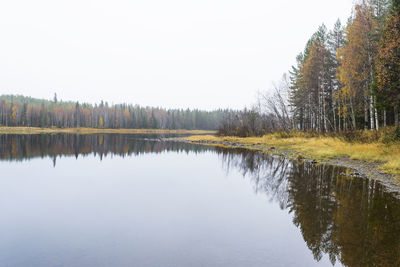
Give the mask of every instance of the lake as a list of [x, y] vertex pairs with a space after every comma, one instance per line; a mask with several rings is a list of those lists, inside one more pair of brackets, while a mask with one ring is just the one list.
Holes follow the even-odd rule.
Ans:
[[160, 136], [100, 134], [96, 135], [0, 135], [0, 266], [334, 266], [400, 266], [400, 201], [394, 193], [388, 193], [381, 184], [373, 180], [345, 175], [350, 170], [340, 167], [299, 162], [250, 150], [228, 149], [158, 140]]

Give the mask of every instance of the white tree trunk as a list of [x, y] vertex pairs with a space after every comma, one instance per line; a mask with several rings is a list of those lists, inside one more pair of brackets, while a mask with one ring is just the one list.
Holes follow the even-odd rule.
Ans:
[[384, 128], [385, 127], [387, 126], [386, 113], [386, 108], [383, 112]]
[[374, 130], [375, 129], [374, 120], [374, 115], [373, 100], [373, 96], [370, 96], [369, 106], [370, 114], [370, 124], [371, 130]]

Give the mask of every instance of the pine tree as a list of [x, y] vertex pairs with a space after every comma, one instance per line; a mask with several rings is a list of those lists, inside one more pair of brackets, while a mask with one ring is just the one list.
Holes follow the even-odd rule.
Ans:
[[335, 23], [333, 30], [329, 32], [328, 39], [328, 48], [330, 52], [330, 57], [331, 67], [330, 72], [332, 83], [332, 114], [333, 118], [334, 130], [341, 131], [342, 127], [342, 120], [339, 114], [342, 106], [343, 105], [340, 100], [339, 95], [340, 89], [344, 86], [340, 82], [337, 76], [338, 69], [340, 65], [340, 63], [337, 57], [338, 50], [342, 48], [345, 42], [344, 33], [344, 29], [339, 19]]

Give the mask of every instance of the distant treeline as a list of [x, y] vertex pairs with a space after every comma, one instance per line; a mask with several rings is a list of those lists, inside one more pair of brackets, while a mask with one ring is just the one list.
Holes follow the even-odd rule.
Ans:
[[218, 128], [223, 118], [234, 111], [228, 110], [221, 110], [209, 111], [184, 109], [167, 109], [125, 104], [110, 105], [106, 102], [102, 102], [94, 105], [85, 103], [58, 101], [56, 93], [52, 101], [16, 95], [4, 95], [0, 96], [0, 125], [5, 126], [48, 127], [70, 128], [75, 127], [106, 128], [149, 129], [185, 129], [214, 130]]
[[352, 14], [344, 27], [339, 20], [329, 32], [324, 25], [320, 26], [317, 32], [313, 34], [307, 43], [303, 52], [296, 57], [297, 63], [272, 92], [260, 94], [256, 107], [250, 112], [245, 113], [241, 118], [233, 117], [232, 122], [226, 122], [222, 129], [224, 133], [245, 135], [262, 134], [266, 132], [300, 130], [304, 131], [329, 132], [353, 131], [362, 129], [379, 130], [379, 127], [393, 125], [399, 130], [400, 80], [400, 0], [358, 0], [354, 6]]

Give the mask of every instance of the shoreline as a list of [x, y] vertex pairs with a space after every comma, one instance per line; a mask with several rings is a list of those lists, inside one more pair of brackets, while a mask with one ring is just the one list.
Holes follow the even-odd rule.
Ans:
[[199, 130], [191, 130], [179, 129], [175, 130], [163, 129], [108, 129], [86, 128], [81, 127], [73, 128], [55, 128], [57, 127], [50, 128], [28, 127], [0, 127], [0, 135], [9, 134], [66, 134], [190, 134], [194, 135], [211, 134], [215, 134], [217, 131]]
[[[352, 173], [346, 174], [350, 177], [358, 177], [376, 180], [383, 184], [386, 188], [388, 192], [396, 193], [400, 199], [400, 182], [399, 175], [387, 168], [381, 169], [386, 164], [384, 162], [361, 160], [344, 155], [338, 156], [318, 156], [318, 153], [312, 153], [290, 146], [291, 142], [284, 142], [284, 144], [277, 142], [273, 142], [277, 140], [268, 136], [251, 138], [223, 137], [205, 135], [203, 136], [193, 136], [182, 138], [171, 138], [177, 141], [195, 144], [236, 149], [247, 149], [259, 151], [273, 155], [286, 157], [293, 160], [303, 161], [318, 164], [327, 164], [344, 167], [352, 170]], [[296, 145], [304, 147], [303, 141], [300, 137]], [[313, 138], [316, 139], [323, 139], [316, 141], [324, 142], [323, 138]]]

